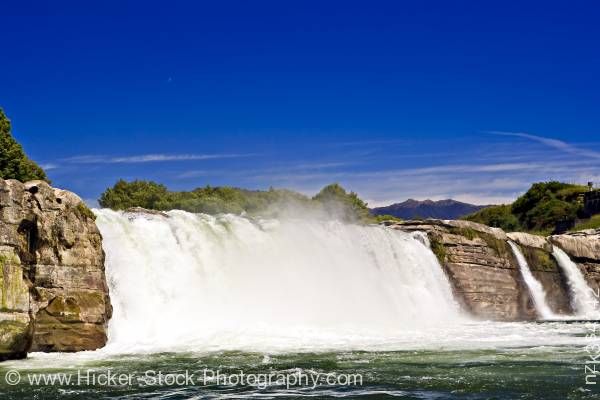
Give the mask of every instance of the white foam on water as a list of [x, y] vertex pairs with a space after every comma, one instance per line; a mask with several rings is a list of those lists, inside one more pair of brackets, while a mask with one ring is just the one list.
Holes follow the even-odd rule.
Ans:
[[[324, 341], [297, 341], [298, 336], [286, 338], [274, 336], [269, 340], [245, 342], [245, 350], [269, 355], [286, 354], [297, 352], [318, 352], [327, 351], [346, 352], [355, 350], [384, 352], [389, 351], [417, 351], [440, 352], [498, 351], [509, 356], [522, 357], [528, 354], [546, 353], [553, 359], [563, 352], [579, 353], [588, 345], [593, 345], [596, 339], [585, 336], [590, 333], [590, 327], [580, 323], [571, 323], [567, 324], [559, 322], [543, 323], [472, 321], [459, 324], [435, 328], [424, 328], [399, 332], [395, 335], [362, 337], [349, 335], [345, 338], [339, 334], [328, 343]], [[72, 368], [99, 360], [114, 362], [145, 360], [154, 353], [165, 351], [175, 351], [193, 355], [194, 357], [211, 356], [220, 351], [231, 350], [233, 346], [225, 341], [215, 341], [211, 344], [199, 344], [177, 348], [141, 348], [137, 346], [128, 349], [111, 345], [96, 351], [86, 351], [75, 353], [30, 353], [27, 359], [3, 361], [3, 367], [19, 369], [44, 368], [51, 364], [53, 368]]]

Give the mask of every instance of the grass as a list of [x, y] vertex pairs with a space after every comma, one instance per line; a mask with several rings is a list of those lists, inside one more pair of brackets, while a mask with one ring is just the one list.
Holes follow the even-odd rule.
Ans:
[[402, 222], [402, 219], [396, 217], [391, 215], [378, 215], [374, 217], [376, 222], [377, 223], [381, 223], [387, 221], [398, 222]]
[[441, 264], [445, 263], [446, 259], [446, 250], [443, 244], [434, 238], [430, 238], [430, 243], [431, 249], [438, 259]]
[[488, 246], [494, 250], [497, 255], [501, 258], [505, 258], [509, 257], [510, 251], [507, 242], [503, 240], [497, 238], [492, 235], [486, 234], [484, 233], [479, 236], [488, 244]]
[[541, 249], [522, 246], [521, 245], [521, 249], [529, 265], [532, 270], [543, 271], [547, 271], [554, 272], [558, 270], [558, 267], [553, 257], [547, 252]]
[[20, 264], [20, 261], [16, 255], [12, 254], [8, 255], [4, 254], [0, 254], [0, 265], [3, 265], [8, 263], [13, 264]]
[[572, 232], [579, 231], [589, 229], [596, 229], [600, 228], [600, 214], [598, 214], [593, 216], [593, 217], [586, 221], [578, 224], [573, 228], [569, 231]]
[[80, 215], [91, 219], [95, 221], [96, 217], [94, 213], [82, 202], [81, 202], [77, 204], [76, 208]]
[[453, 227], [449, 229], [450, 233], [463, 236], [470, 240], [477, 238], [479, 238], [485, 242], [488, 246], [490, 248], [495, 252], [498, 257], [507, 257], [510, 252], [507, 244], [504, 240], [498, 239], [491, 234], [474, 230], [474, 229], [466, 227], [467, 228], [457, 228]]
[[479, 237], [479, 233], [473, 229], [471, 228], [454, 228], [456, 229], [452, 229], [453, 233], [463, 236], [469, 239], [469, 240], [473, 240], [474, 238]]

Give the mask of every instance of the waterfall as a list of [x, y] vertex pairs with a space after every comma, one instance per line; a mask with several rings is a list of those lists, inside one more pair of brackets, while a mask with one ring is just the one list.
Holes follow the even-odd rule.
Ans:
[[594, 319], [600, 318], [600, 313], [598, 301], [598, 297], [589, 286], [579, 268], [562, 249], [555, 245], [553, 247], [553, 255], [562, 269], [566, 276], [568, 285], [570, 290], [572, 306], [579, 317]]
[[518, 245], [509, 240], [508, 242], [516, 258], [520, 268], [521, 273], [533, 300], [538, 316], [544, 319], [554, 319], [556, 316], [549, 307], [546, 301], [546, 296], [542, 284], [534, 277], [526, 260]]
[[188, 349], [243, 349], [268, 343], [282, 346], [322, 343], [336, 344], [395, 334], [399, 332], [439, 327], [465, 320], [453, 298], [449, 283], [434, 254], [422, 243], [408, 234], [380, 226], [361, 226], [329, 221], [282, 219], [278, 220], [258, 220], [232, 215], [213, 216], [176, 211], [167, 212], [167, 216], [95, 210], [106, 254], [106, 271], [114, 311], [109, 326], [109, 346], [127, 350], [180, 347]]

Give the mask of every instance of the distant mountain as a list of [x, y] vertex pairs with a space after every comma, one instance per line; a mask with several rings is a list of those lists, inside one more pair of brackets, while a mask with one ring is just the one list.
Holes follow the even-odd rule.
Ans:
[[393, 204], [389, 206], [372, 208], [371, 210], [374, 215], [391, 215], [402, 219], [421, 218], [456, 219], [475, 212], [488, 206], [475, 205], [461, 202], [450, 199], [437, 201], [427, 200], [421, 201], [410, 199], [404, 202]]

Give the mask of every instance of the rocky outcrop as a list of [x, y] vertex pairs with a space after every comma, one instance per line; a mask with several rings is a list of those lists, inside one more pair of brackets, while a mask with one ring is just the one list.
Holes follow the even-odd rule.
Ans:
[[106, 326], [112, 312], [104, 271], [104, 255], [101, 245], [101, 236], [94, 222], [94, 215], [77, 196], [70, 192], [53, 188], [43, 181], [22, 182], [0, 179], [0, 266], [2, 273], [0, 288], [2, 302], [0, 312], [0, 358], [22, 357], [29, 351], [73, 351], [97, 349], [106, 343]]
[[428, 219], [423, 221], [408, 221], [392, 224], [392, 228], [410, 232], [422, 231], [427, 233], [432, 249], [440, 261], [451, 283], [456, 297], [469, 312], [478, 317], [509, 321], [534, 319], [537, 317], [534, 305], [521, 275], [517, 261], [508, 244], [509, 238], [520, 246], [533, 274], [542, 284], [547, 294], [547, 299], [550, 307], [556, 314], [571, 314], [568, 289], [561, 271], [551, 254], [553, 245], [545, 238], [524, 233], [506, 233], [500, 229], [490, 227], [469, 221]]
[[432, 249], [440, 261], [451, 283], [456, 297], [466, 310], [479, 317], [500, 320], [519, 320], [535, 318], [535, 311], [520, 276], [517, 263], [507, 242], [508, 238], [503, 230], [467, 221], [443, 220], [430, 219], [423, 221], [407, 221], [392, 225], [392, 228], [407, 231], [423, 231], [427, 233]]
[[519, 232], [506, 233], [499, 229], [467, 221], [461, 221], [430, 219], [389, 224], [392, 228], [410, 232], [420, 231], [426, 233], [433, 251], [440, 261], [453, 287], [455, 295], [465, 308], [475, 316], [500, 320], [524, 320], [537, 318], [534, 305], [520, 273], [518, 264], [506, 241], [511, 240], [519, 246], [527, 261], [532, 274], [542, 285], [546, 295], [546, 301], [555, 314], [569, 315], [573, 313], [567, 279], [552, 255], [553, 246], [557, 246], [566, 252], [579, 267], [593, 290], [600, 291], [600, 229], [583, 231], [546, 237]]
[[594, 230], [587, 230], [571, 233], [550, 236], [549, 241], [562, 249], [579, 266], [590, 286], [595, 291], [600, 290], [600, 229]]
[[550, 241], [546, 237], [519, 232], [513, 232], [506, 234], [510, 239], [520, 246], [521, 250], [527, 261], [532, 274], [542, 285], [546, 294], [546, 300], [551, 310], [556, 314], [568, 315], [574, 313], [571, 304], [567, 280], [555, 259], [552, 255], [553, 247]]
[[559, 235], [554, 235], [549, 238], [551, 242], [557, 245], [572, 257], [580, 259], [586, 259], [596, 261], [600, 261], [600, 229], [594, 230], [587, 230]]
[[508, 238], [522, 247], [527, 247], [542, 250], [548, 253], [552, 253], [552, 246], [548, 240], [544, 237], [530, 234], [522, 232], [511, 232], [506, 234]]

